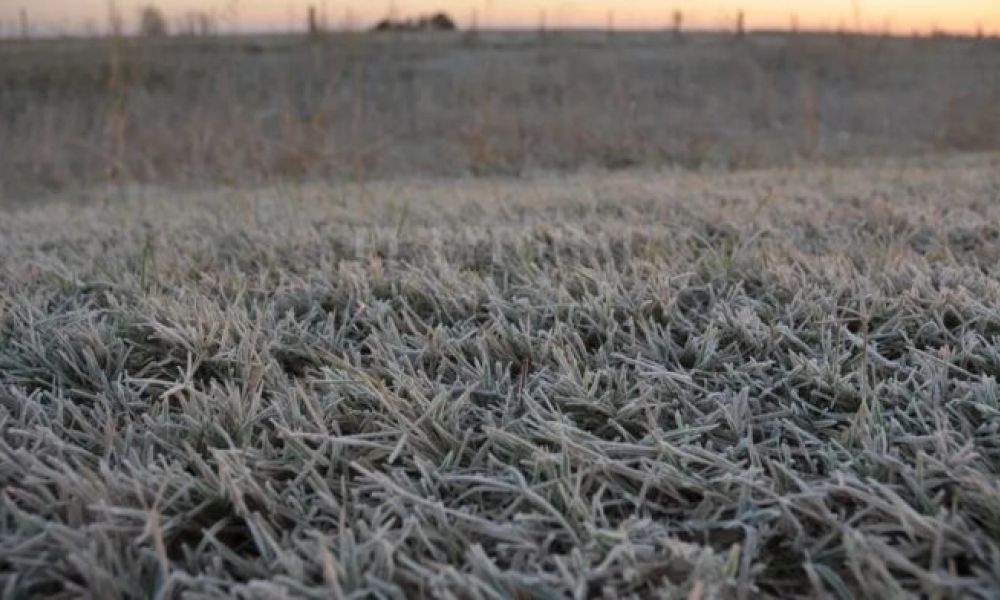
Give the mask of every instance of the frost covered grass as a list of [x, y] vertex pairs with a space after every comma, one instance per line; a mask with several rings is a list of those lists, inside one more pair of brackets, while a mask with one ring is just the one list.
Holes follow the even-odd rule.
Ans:
[[1000, 172], [995, 156], [929, 166], [883, 166], [854, 170], [811, 169], [720, 175], [643, 172], [524, 180], [422, 181], [179, 195], [149, 189], [10, 211], [0, 221], [0, 584], [5, 596], [98, 597], [560, 597], [994, 597], [1000, 583]]

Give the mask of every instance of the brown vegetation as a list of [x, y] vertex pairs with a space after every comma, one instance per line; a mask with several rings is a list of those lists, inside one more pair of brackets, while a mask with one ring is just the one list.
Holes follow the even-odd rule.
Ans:
[[6, 197], [106, 183], [110, 172], [129, 182], [253, 186], [267, 181], [387, 177], [402, 175], [520, 174], [539, 169], [615, 168], [662, 165], [748, 167], [808, 160], [851, 161], [875, 155], [912, 155], [954, 150], [988, 150], [1000, 147], [1000, 43], [986, 39], [900, 39], [842, 36], [753, 34], [736, 43], [731, 36], [639, 34], [558, 33], [540, 43], [536, 33], [480, 33], [474, 46], [458, 34], [378, 36], [336, 33], [319, 38], [275, 37], [131, 39], [0, 44], [0, 138], [5, 142], [0, 177]]

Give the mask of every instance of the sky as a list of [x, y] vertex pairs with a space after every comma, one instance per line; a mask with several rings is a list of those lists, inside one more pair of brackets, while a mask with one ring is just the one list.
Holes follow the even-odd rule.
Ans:
[[668, 26], [674, 10], [683, 11], [687, 25], [703, 28], [731, 27], [740, 11], [745, 12], [748, 28], [786, 27], [795, 19], [802, 28], [890, 30], [896, 33], [927, 32], [934, 29], [971, 33], [981, 28], [987, 33], [1000, 35], [1000, 0], [579, 0], [0, 0], [0, 21], [5, 32], [17, 30], [22, 8], [26, 11], [31, 28], [40, 32], [74, 31], [83, 28], [99, 31], [106, 26], [109, 2], [115, 2], [126, 18], [133, 20], [139, 6], [154, 3], [173, 19], [192, 10], [213, 10], [224, 30], [257, 30], [302, 28], [307, 8], [312, 3], [325, 12], [330, 26], [341, 26], [348, 21], [356, 26], [366, 26], [390, 13], [403, 16], [441, 10], [448, 12], [462, 25], [469, 23], [475, 15], [480, 25], [498, 27], [536, 27], [543, 16], [549, 26], [584, 27], [605, 27], [611, 18], [617, 28], [656, 28]]

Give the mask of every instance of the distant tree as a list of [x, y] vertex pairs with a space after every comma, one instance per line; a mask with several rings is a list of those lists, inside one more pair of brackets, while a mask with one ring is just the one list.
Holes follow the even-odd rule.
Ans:
[[457, 26], [454, 20], [445, 13], [438, 13], [430, 17], [425, 26], [428, 29], [444, 31], [452, 31], [457, 29]]
[[144, 37], [160, 37], [168, 35], [169, 30], [166, 18], [162, 10], [151, 4], [140, 9], [139, 20], [139, 34]]

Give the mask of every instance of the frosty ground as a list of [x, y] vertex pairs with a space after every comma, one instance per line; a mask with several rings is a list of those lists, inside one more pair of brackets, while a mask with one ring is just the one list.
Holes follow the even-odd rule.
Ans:
[[994, 597], [1000, 583], [1000, 160], [994, 155], [927, 161], [884, 161], [854, 170], [818, 167], [736, 173], [651, 170], [503, 179], [401, 179], [365, 185], [303, 185], [195, 193], [138, 187], [96, 191], [8, 211], [0, 221], [0, 584], [6, 596], [191, 597], [609, 597]]

